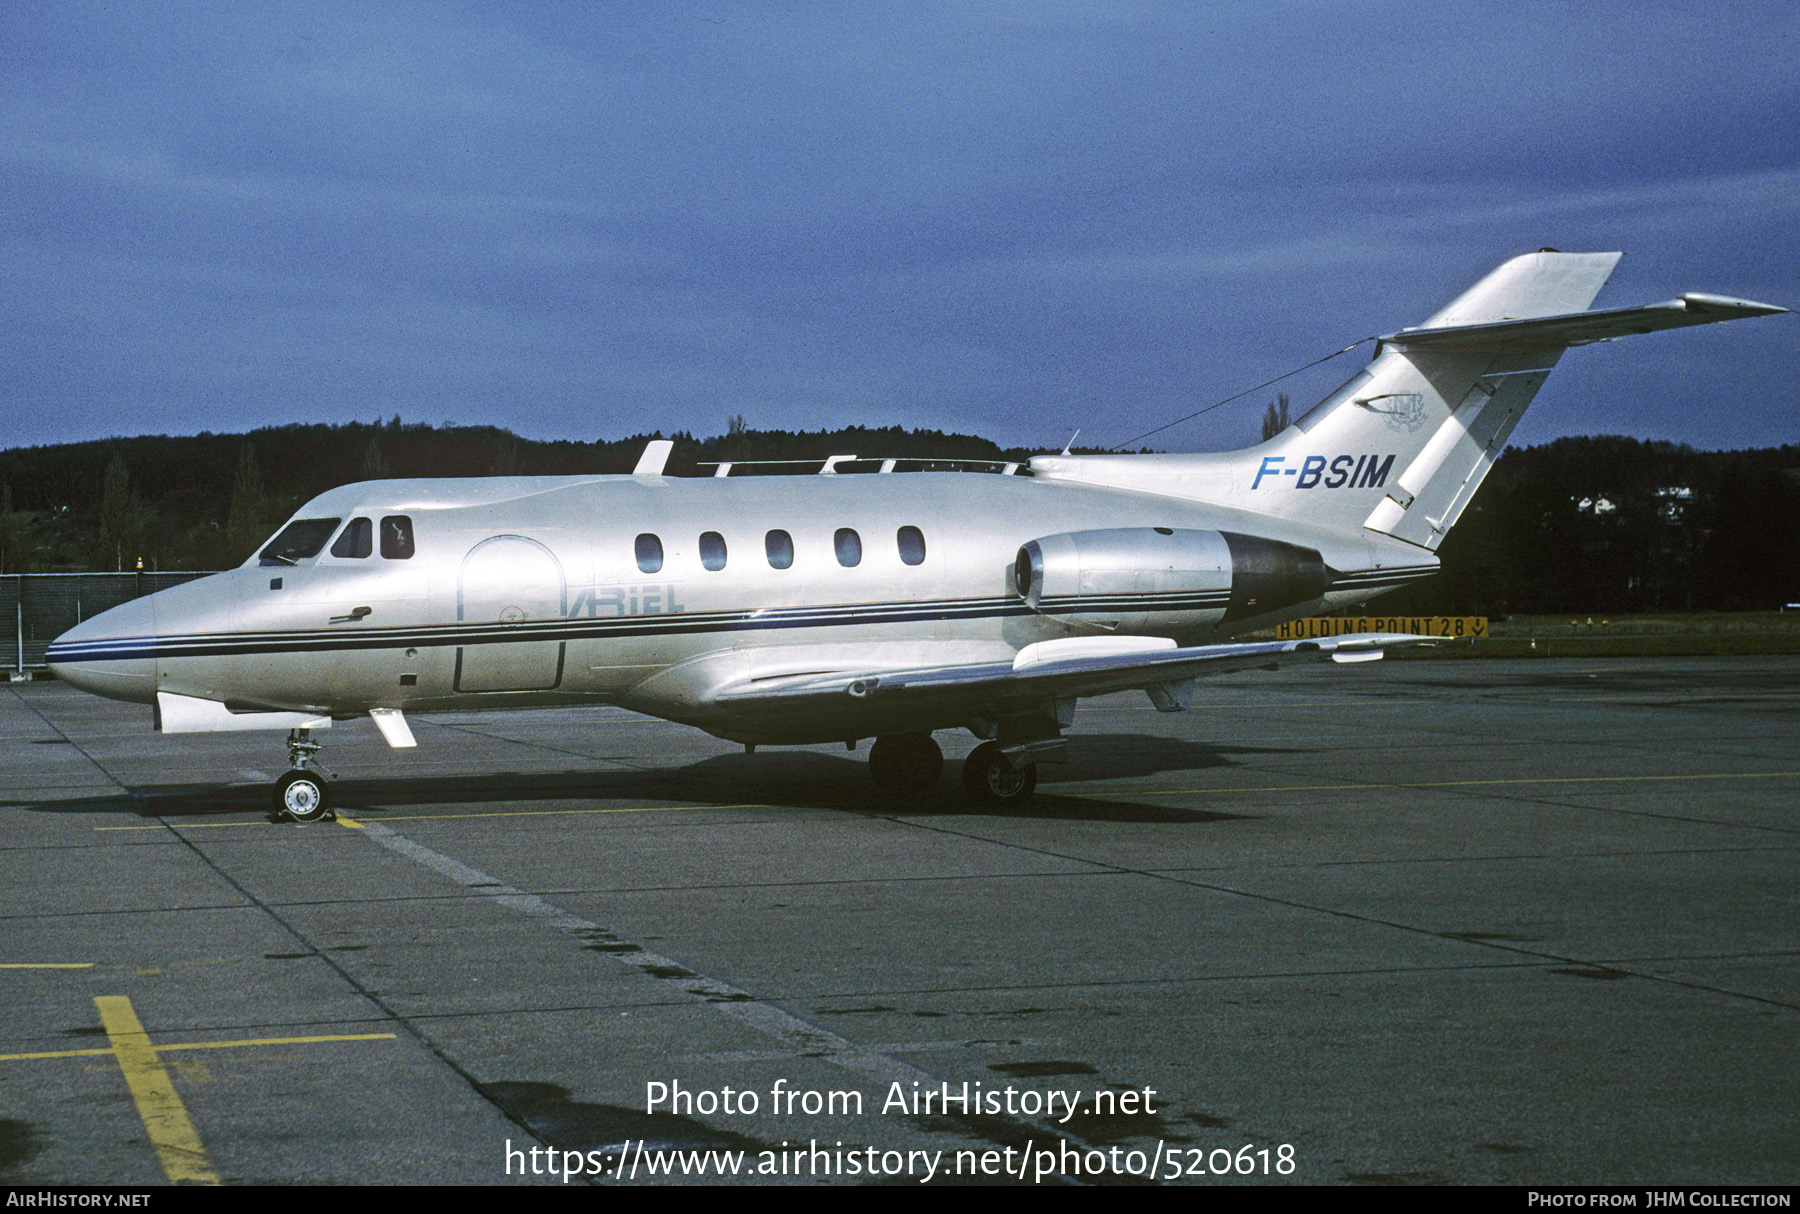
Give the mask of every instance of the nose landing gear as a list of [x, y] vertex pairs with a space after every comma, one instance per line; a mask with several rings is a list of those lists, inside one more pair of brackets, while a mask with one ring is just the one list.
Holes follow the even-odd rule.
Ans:
[[330, 810], [331, 792], [326, 773], [319, 768], [316, 757], [323, 745], [312, 740], [308, 729], [295, 729], [290, 732], [288, 739], [290, 769], [276, 781], [273, 790], [273, 811], [267, 817], [272, 822], [290, 821], [302, 824], [336, 819]]

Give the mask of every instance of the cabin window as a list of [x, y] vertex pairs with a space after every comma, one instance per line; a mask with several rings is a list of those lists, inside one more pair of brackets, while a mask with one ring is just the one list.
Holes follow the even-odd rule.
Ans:
[[415, 553], [415, 547], [412, 521], [409, 516], [386, 516], [381, 519], [380, 532], [380, 549], [382, 557], [389, 559], [410, 559]]
[[641, 572], [648, 574], [658, 573], [663, 567], [663, 547], [658, 536], [648, 533], [644, 533], [637, 536], [635, 543], [636, 563]]
[[838, 562], [845, 567], [853, 567], [858, 565], [862, 557], [862, 547], [859, 535], [854, 529], [840, 528], [835, 532], [834, 543]]
[[329, 550], [334, 557], [360, 559], [369, 557], [373, 550], [373, 528], [370, 518], [357, 517], [351, 519]]
[[792, 536], [785, 530], [776, 529], [768, 531], [765, 537], [765, 550], [770, 567], [777, 569], [786, 569], [792, 566], [794, 555]]
[[924, 563], [926, 552], [925, 540], [919, 528], [910, 525], [901, 527], [897, 533], [897, 544], [900, 557], [905, 565], [916, 566]]
[[707, 531], [700, 536], [698, 545], [701, 562], [704, 568], [709, 571], [719, 571], [725, 567], [727, 560], [727, 548], [725, 540], [719, 532]]
[[295, 520], [284, 529], [259, 552], [259, 564], [266, 565], [292, 566], [302, 559], [315, 557], [338, 527], [341, 518]]

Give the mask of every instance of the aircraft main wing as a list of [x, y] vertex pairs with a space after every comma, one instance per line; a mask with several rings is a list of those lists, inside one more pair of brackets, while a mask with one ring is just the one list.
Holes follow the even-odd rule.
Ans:
[[1435, 638], [1397, 633], [1355, 633], [1333, 638], [1175, 647], [1172, 642], [1153, 638], [1094, 638], [1103, 641], [1142, 643], [1127, 652], [1078, 652], [1078, 642], [1058, 656], [1056, 647], [1073, 644], [1058, 640], [1025, 647], [1012, 662], [985, 662], [862, 673], [842, 672], [763, 678], [729, 686], [714, 694], [714, 702], [733, 710], [785, 709], [814, 710], [855, 701], [912, 706], [941, 701], [999, 706], [1105, 694], [1124, 690], [1165, 688], [1201, 676], [1304, 660], [1364, 661], [1379, 658], [1387, 648], [1426, 643]]
[[1575, 346], [1639, 333], [1786, 312], [1777, 306], [1707, 294], [1687, 293], [1673, 300], [1638, 307], [1570, 313], [1539, 318], [1455, 326], [1402, 330], [1379, 339], [1384, 343], [1405, 349], [1442, 350], [1514, 346]]

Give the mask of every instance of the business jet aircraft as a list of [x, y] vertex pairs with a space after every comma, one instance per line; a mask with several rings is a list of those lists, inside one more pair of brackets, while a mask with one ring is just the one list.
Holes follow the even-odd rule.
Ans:
[[665, 477], [668, 441], [652, 441], [632, 475], [389, 480], [342, 485], [315, 498], [244, 566], [133, 601], [80, 623], [49, 648], [56, 676], [99, 695], [151, 704], [159, 731], [289, 730], [290, 769], [274, 785], [275, 815], [306, 822], [329, 814], [330, 790], [309, 731], [368, 714], [391, 747], [414, 745], [406, 712], [607, 703], [683, 723], [746, 745], [874, 741], [869, 770], [880, 788], [915, 794], [940, 780], [944, 760], [931, 732], [964, 727], [981, 739], [962, 772], [977, 802], [1008, 803], [1031, 795], [1037, 762], [1057, 761], [1079, 697], [1140, 688], [1163, 711], [1185, 708], [1195, 677], [1298, 659], [1368, 660], [1417, 637], [1368, 633], [1315, 641], [1231, 642], [1231, 636], [1358, 603], [1436, 572], [1436, 551], [1565, 348], [1629, 334], [1783, 312], [1787, 309], [1699, 293], [1637, 308], [1585, 311], [1621, 255], [1541, 252], [1511, 259], [1424, 323], [1380, 338], [1372, 362], [1282, 433], [1254, 448], [1225, 454], [1042, 456], [997, 475], [940, 472], [845, 474], [847, 457], [827, 461], [822, 475]]

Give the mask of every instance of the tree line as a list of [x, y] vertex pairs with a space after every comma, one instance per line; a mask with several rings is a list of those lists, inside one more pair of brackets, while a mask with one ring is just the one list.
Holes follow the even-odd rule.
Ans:
[[[1458, 614], [1768, 609], [1800, 598], [1800, 446], [1709, 453], [1674, 444], [1604, 436], [1575, 438], [1506, 451], [1441, 549], [1442, 575], [1381, 600], [1385, 610]], [[627, 473], [653, 434], [590, 442], [528, 440], [501, 428], [405, 424], [397, 417], [385, 422], [281, 426], [246, 433], [140, 437], [0, 451], [0, 572], [147, 569], [219, 569], [238, 565], [306, 500], [338, 484], [380, 478]], [[668, 470], [673, 475], [708, 475], [714, 461], [820, 460], [838, 454], [948, 460], [1022, 460], [1034, 454], [974, 436], [896, 427], [796, 432], [751, 429], [740, 415], [714, 438], [678, 432]]]
[[838, 453], [940, 459], [1000, 460], [1006, 454], [990, 440], [932, 430], [851, 428], [801, 433], [752, 430], [737, 416], [721, 436], [643, 434], [611, 441], [531, 440], [496, 427], [440, 426], [404, 422], [397, 416], [385, 422], [269, 427], [248, 433], [134, 437], [0, 451], [0, 572], [131, 570], [209, 570], [239, 565], [306, 501], [339, 484], [384, 478], [618, 474], [630, 472], [650, 438], [670, 437], [675, 444], [667, 470], [671, 475], [709, 475], [708, 461], [820, 460]]
[[1667, 442], [1601, 436], [1564, 438], [1541, 446], [1506, 450], [1440, 548], [1441, 575], [1381, 600], [1395, 610], [1475, 614], [1770, 610], [1800, 599], [1800, 445], [1709, 453]]

